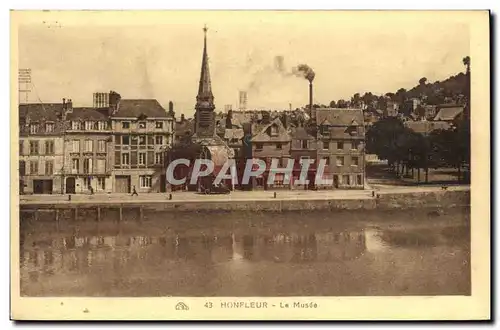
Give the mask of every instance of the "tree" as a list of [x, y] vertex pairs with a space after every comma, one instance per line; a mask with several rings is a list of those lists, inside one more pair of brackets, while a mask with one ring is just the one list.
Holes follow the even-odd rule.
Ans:
[[397, 142], [399, 135], [405, 131], [405, 127], [400, 119], [392, 117], [379, 120], [368, 129], [366, 136], [366, 144], [367, 152], [376, 154], [381, 159], [386, 159], [391, 166], [395, 164], [393, 163], [400, 161]]
[[419, 80], [419, 85], [421, 86], [426, 84], [427, 80], [427, 78], [423, 77], [420, 79]]
[[347, 108], [347, 102], [345, 100], [341, 99], [339, 101], [338, 99], [337, 106], [339, 108]]
[[332, 100], [329, 105], [330, 105], [331, 108], [336, 108], [337, 105], [335, 101], [333, 100]]
[[463, 61], [463, 63], [466, 67], [466, 74], [470, 72], [470, 58], [471, 57], [468, 56], [464, 57], [462, 61]]

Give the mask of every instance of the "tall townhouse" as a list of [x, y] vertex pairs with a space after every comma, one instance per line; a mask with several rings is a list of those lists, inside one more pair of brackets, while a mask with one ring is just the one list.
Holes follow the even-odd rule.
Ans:
[[324, 173], [323, 178], [332, 180], [334, 185], [318, 187], [328, 189], [334, 188], [347, 189], [351, 188], [358, 189], [363, 189], [365, 180], [365, 130], [363, 118], [363, 114], [361, 109], [341, 109], [319, 108], [316, 112], [316, 121], [318, 126], [317, 141], [317, 155], [318, 163], [321, 159], [325, 159], [327, 164]]
[[264, 112], [260, 122], [252, 124], [252, 135], [251, 139], [252, 153], [252, 158], [257, 159], [264, 160], [267, 166], [266, 171], [255, 179], [253, 185], [254, 188], [272, 189], [279, 188], [290, 188], [290, 184], [285, 184], [285, 174], [276, 173], [274, 182], [270, 184], [267, 183], [272, 159], [275, 158], [279, 159], [278, 167], [283, 168], [287, 167], [290, 156], [290, 145], [291, 139], [289, 133], [278, 116], [271, 120], [269, 112]]
[[108, 108], [73, 108], [71, 100], [64, 104], [66, 123], [66, 132], [64, 140], [65, 162], [64, 174], [65, 178], [65, 192], [69, 194], [76, 193], [88, 193], [92, 191], [95, 193], [106, 193], [112, 191], [113, 146], [112, 141], [112, 135]]
[[[294, 158], [294, 168], [292, 181], [294, 189], [313, 189], [315, 186], [316, 163], [317, 161], [316, 140], [313, 134], [301, 121], [298, 126], [291, 128], [291, 144], [290, 155], [293, 160]], [[308, 171], [305, 179], [309, 181], [308, 184], [298, 183], [302, 170], [302, 162], [304, 159], [308, 159], [314, 162], [309, 165]]]
[[62, 120], [63, 106], [61, 103], [50, 103], [46, 104], [39, 103], [35, 104], [19, 104], [19, 181], [20, 194], [50, 194], [63, 192], [63, 181], [62, 176], [64, 152], [63, 151], [63, 133], [64, 129]]
[[113, 191], [119, 193], [130, 193], [135, 186], [137, 193], [154, 192], [166, 192], [166, 179], [164, 163], [165, 152], [172, 146], [173, 141], [174, 119], [155, 99], [122, 99], [118, 98], [116, 104], [109, 103], [113, 109], [111, 117], [114, 145]]

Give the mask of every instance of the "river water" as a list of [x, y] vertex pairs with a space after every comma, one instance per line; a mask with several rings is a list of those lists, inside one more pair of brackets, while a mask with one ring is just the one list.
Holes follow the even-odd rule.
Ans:
[[122, 222], [116, 221], [116, 213], [103, 214], [100, 223], [89, 214], [77, 221], [68, 219], [56, 225], [50, 216], [40, 217], [36, 222], [25, 216], [21, 216], [21, 296], [249, 296], [352, 296], [375, 295], [470, 295], [470, 223], [469, 210], [456, 208], [443, 211], [425, 209], [393, 211], [352, 211], [267, 213], [245, 212], [223, 213], [170, 213], [144, 212], [142, 222], [134, 211], [125, 212]]

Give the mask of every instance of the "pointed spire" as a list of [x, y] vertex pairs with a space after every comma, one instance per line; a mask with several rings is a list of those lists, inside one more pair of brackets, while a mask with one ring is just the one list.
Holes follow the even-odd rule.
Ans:
[[204, 33], [204, 47], [203, 51], [201, 71], [197, 98], [196, 109], [200, 108], [205, 109], [214, 109], [215, 107], [213, 102], [214, 98], [212, 93], [209, 67], [207, 51], [207, 33], [208, 29], [206, 24], [203, 29]]

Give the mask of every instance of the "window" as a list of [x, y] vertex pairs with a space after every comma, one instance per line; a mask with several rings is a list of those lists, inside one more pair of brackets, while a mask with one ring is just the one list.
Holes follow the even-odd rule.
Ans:
[[39, 174], [38, 173], [38, 161], [30, 161], [30, 174], [35, 175]]
[[23, 160], [19, 161], [19, 174], [20, 176], [24, 176], [26, 173], [26, 166], [25, 161], [21, 161]]
[[142, 152], [140, 153], [139, 154], [139, 165], [145, 165], [146, 163], [146, 153]]
[[84, 148], [84, 152], [93, 152], [93, 141], [91, 140], [85, 140], [84, 143], [85, 141]]
[[325, 161], [325, 165], [330, 165], [330, 157], [323, 157], [322, 159], [326, 160]]
[[337, 149], [339, 150], [343, 150], [344, 148], [344, 143], [342, 142], [337, 142]]
[[140, 136], [139, 137], [139, 145], [145, 145], [146, 143], [146, 137], [142, 135]]
[[81, 125], [80, 125], [81, 123], [77, 121], [72, 121], [71, 124], [72, 124], [71, 126], [73, 130], [79, 130]]
[[45, 141], [45, 154], [50, 155], [54, 154], [54, 141], [50, 140], [46, 140], [48, 141]]
[[74, 172], [78, 172], [79, 170], [79, 159], [72, 159], [72, 169]]
[[344, 157], [342, 156], [337, 156], [336, 161], [336, 165], [339, 166], [343, 166], [344, 164]]
[[237, 138], [231, 138], [230, 141], [231, 144], [235, 144], [238, 143], [239, 139]]
[[263, 144], [261, 143], [256, 143], [256, 150], [262, 150], [263, 148]]
[[22, 155], [24, 154], [24, 143], [25, 142], [21, 141], [19, 143], [19, 154]]
[[144, 175], [146, 176], [140, 176], [140, 187], [143, 188], [151, 188], [152, 184], [152, 177], [150, 176]]
[[84, 189], [89, 189], [90, 186], [91, 188], [91, 178], [89, 177], [84, 177], [83, 180], [84, 184], [83, 182]]
[[98, 129], [101, 130], [107, 130], [107, 128], [108, 126], [106, 121], [99, 121], [98, 124]]
[[92, 121], [85, 121], [85, 130], [93, 130], [94, 128], [94, 122]]
[[352, 141], [352, 144], [351, 149], [353, 150], [357, 150], [359, 149], [359, 145], [360, 145], [359, 141]]
[[323, 148], [324, 150], [328, 150], [329, 148], [329, 142], [327, 141], [323, 141], [322, 145], [323, 143]]
[[163, 153], [156, 153], [155, 156], [155, 164], [162, 164], [163, 162]]
[[130, 129], [130, 122], [122, 122], [122, 129]]
[[53, 161], [46, 161], [45, 164], [45, 175], [52, 175], [53, 173], [53, 168], [54, 166]]
[[126, 135], [125, 135], [123, 136], [122, 137], [122, 144], [125, 145], [130, 145], [130, 136]]
[[39, 145], [38, 141], [30, 141], [30, 155], [38, 155], [39, 153]]
[[97, 159], [96, 163], [97, 167], [97, 172], [100, 173], [104, 173], [105, 171], [105, 159]]
[[130, 163], [130, 157], [129, 153], [122, 153], [122, 165], [129, 165]]
[[278, 134], [278, 127], [276, 125], [272, 125], [271, 128], [271, 136], [277, 136]]
[[350, 185], [350, 176], [348, 175], [343, 175], [343, 184], [346, 185]]
[[99, 140], [98, 143], [98, 152], [103, 153], [107, 152], [106, 151], [106, 141], [104, 140]]
[[35, 134], [37, 133], [39, 129], [39, 125], [37, 124], [30, 124], [30, 132], [31, 134]]
[[147, 139], [147, 143], [149, 146], [153, 146], [155, 141], [154, 137], [149, 135], [148, 135]]
[[321, 133], [324, 135], [329, 135], [329, 127], [327, 126], [323, 126], [325, 125], [321, 126]]
[[359, 158], [357, 156], [353, 156], [352, 159], [352, 165], [354, 166], [358, 166], [359, 164]]
[[276, 149], [281, 150], [282, 148], [282, 144], [280, 143], [276, 143]]
[[100, 190], [105, 190], [105, 178], [103, 177], [98, 177], [97, 180], [97, 189]]
[[310, 159], [310, 157], [308, 156], [301, 156], [300, 159]]
[[163, 145], [163, 136], [156, 136], [155, 139], [157, 141], [155, 141], [157, 145]]
[[138, 128], [141, 129], [145, 129], [146, 127], [146, 122], [144, 121], [140, 121], [138, 124]]
[[358, 175], [356, 176], [357, 180], [357, 185], [362, 185], [362, 175]]
[[85, 158], [83, 162], [83, 171], [85, 174], [89, 174], [92, 173], [92, 159], [88, 158]]
[[45, 131], [48, 133], [52, 133], [54, 130], [54, 123], [46, 123], [45, 127]]
[[302, 140], [301, 144], [302, 148], [303, 149], [307, 149], [308, 147], [308, 141], [306, 140]]
[[156, 128], [159, 129], [163, 129], [163, 122], [161, 121], [157, 121], [156, 124]]
[[77, 153], [81, 152], [80, 151], [80, 141], [78, 140], [73, 140], [72, 143], [72, 152]]

